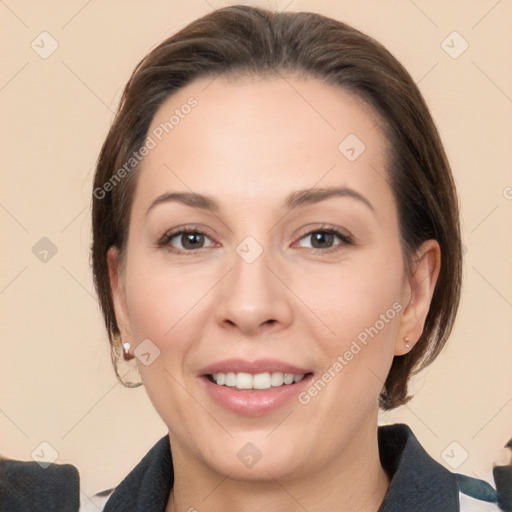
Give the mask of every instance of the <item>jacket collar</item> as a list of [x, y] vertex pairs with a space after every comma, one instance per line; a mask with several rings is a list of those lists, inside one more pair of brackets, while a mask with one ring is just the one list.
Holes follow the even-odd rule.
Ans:
[[409, 427], [405, 423], [378, 427], [378, 434], [379, 449], [381, 462], [391, 481], [388, 491], [378, 512], [397, 512], [405, 510], [413, 510], [417, 512], [459, 512], [459, 491], [455, 475], [446, 469], [440, 464], [430, 457], [420, 444]]
[[171, 454], [169, 436], [166, 435], [156, 443], [138, 464], [116, 488], [104, 507], [103, 512], [125, 512], [129, 510], [136, 512], [146, 512], [150, 510], [154, 512], [165, 512], [168, 499], [174, 480], [174, 473]]
[[[413, 510], [417, 512], [455, 512], [459, 510], [458, 486], [454, 475], [430, 457], [420, 444], [409, 427], [403, 423], [378, 427], [378, 441], [381, 462], [391, 481], [388, 491], [378, 512], [399, 512], [405, 510]], [[124, 512], [129, 509], [138, 512], [150, 510], [154, 512], [165, 512], [168, 497], [174, 481], [174, 474], [169, 439], [167, 435], [160, 439], [125, 479], [117, 487], [104, 508], [104, 512]]]

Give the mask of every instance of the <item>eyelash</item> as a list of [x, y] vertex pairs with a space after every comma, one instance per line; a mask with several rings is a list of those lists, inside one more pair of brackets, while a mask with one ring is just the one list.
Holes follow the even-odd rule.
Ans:
[[[204, 231], [193, 226], [188, 226], [170, 231], [164, 234], [157, 243], [157, 247], [162, 248], [166, 248], [171, 252], [184, 255], [195, 255], [208, 247], [201, 247], [197, 249], [187, 250], [182, 250], [171, 246], [170, 242], [176, 237], [181, 235], [192, 234], [203, 235], [211, 239]], [[351, 236], [338, 230], [338, 229], [328, 225], [323, 225], [312, 230], [306, 231], [299, 236], [299, 241], [306, 237], [316, 233], [322, 233], [331, 234], [338, 237], [342, 242], [326, 249], [316, 248], [308, 249], [314, 253], [330, 253], [339, 250], [342, 245], [353, 245], [353, 240]]]

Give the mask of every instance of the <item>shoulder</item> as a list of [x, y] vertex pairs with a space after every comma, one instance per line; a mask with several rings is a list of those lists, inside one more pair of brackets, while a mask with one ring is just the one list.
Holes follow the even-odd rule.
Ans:
[[[104, 508], [104, 512], [123, 512], [127, 510], [133, 510], [134, 512], [157, 511], [165, 510], [171, 488], [174, 482], [174, 475], [172, 457], [170, 446], [169, 436], [167, 435], [158, 441], [116, 488], [107, 501]], [[136, 502], [136, 508], [133, 507]]]
[[60, 512], [64, 510], [78, 511], [79, 501], [79, 474], [77, 468], [69, 464], [59, 464], [43, 462], [23, 461], [0, 458], [0, 511], [5, 512], [13, 512], [23, 510], [32, 510], [35, 503], [46, 512]]
[[404, 505], [418, 512], [474, 512], [499, 511], [497, 492], [490, 484], [482, 480], [451, 472], [431, 457], [421, 445], [410, 428], [404, 424], [379, 426], [378, 436], [380, 460], [390, 479], [390, 487], [379, 512], [402, 510]]
[[18, 512], [22, 510], [34, 510], [34, 505], [40, 510], [47, 512], [97, 512], [102, 510], [109, 493], [100, 493], [89, 498], [80, 488], [80, 480], [78, 468], [70, 464], [66, 464], [13, 460], [0, 457], [0, 512]]
[[165, 510], [169, 494], [173, 484], [174, 478], [172, 459], [169, 437], [168, 434], [159, 440], [119, 484], [113, 489], [98, 494], [89, 498], [82, 496], [80, 512], [124, 512], [131, 509], [135, 512], [150, 510], [155, 511]]

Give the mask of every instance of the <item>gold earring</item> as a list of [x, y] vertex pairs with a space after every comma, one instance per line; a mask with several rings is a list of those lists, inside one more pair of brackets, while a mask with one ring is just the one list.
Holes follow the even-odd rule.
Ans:
[[130, 352], [130, 348], [131, 346], [129, 342], [123, 342], [122, 345], [123, 357], [125, 361], [128, 361], [134, 358], [134, 357]]
[[408, 337], [405, 337], [404, 339], [405, 343], [405, 346], [408, 350], [410, 347], [410, 343], [409, 343], [410, 341]]

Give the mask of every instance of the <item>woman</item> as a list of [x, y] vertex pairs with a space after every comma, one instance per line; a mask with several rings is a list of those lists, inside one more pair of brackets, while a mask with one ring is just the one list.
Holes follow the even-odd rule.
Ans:
[[112, 349], [118, 377], [131, 386], [135, 364], [150, 399], [170, 431], [113, 492], [104, 510], [204, 511], [232, 510], [383, 511], [457, 511], [460, 503], [497, 510], [476, 497], [497, 501], [493, 489], [480, 482], [453, 475], [428, 456], [406, 425], [377, 426], [377, 413], [408, 402], [407, 380], [435, 360], [450, 334], [459, 301], [461, 276], [461, 250], [457, 198], [450, 169], [438, 133], [417, 87], [402, 66], [377, 42], [343, 23], [311, 13], [278, 13], [237, 5], [216, 11], [194, 22], [158, 46], [137, 66], [124, 92], [120, 109], [100, 153], [94, 183], [92, 261], [95, 281]]

